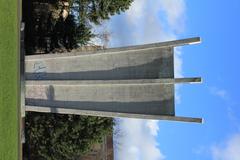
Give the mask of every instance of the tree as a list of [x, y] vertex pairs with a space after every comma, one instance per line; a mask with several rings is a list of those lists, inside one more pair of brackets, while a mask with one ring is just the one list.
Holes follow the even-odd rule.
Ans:
[[83, 45], [89, 44], [88, 43], [91, 39], [92, 38], [96, 36], [92, 33], [91, 28], [91, 26], [87, 26], [86, 24], [80, 23], [76, 30], [76, 42], [80, 45], [82, 46]]
[[119, 14], [124, 11], [128, 9], [133, 0], [23, 0], [23, 20], [26, 24], [25, 34], [26, 49], [27, 53], [33, 54], [38, 53], [46, 53], [54, 51], [60, 52], [65, 49], [70, 50], [79, 46], [88, 44], [88, 43], [95, 35], [92, 31], [92, 25], [100, 25], [103, 20], [109, 19], [111, 15]]
[[24, 149], [24, 156], [26, 159], [33, 160], [37, 159], [39, 160], [43, 159], [50, 160], [57, 160], [61, 159], [68, 160], [74, 160], [81, 155], [87, 152], [91, 148], [92, 144], [97, 142], [101, 142], [103, 136], [107, 134], [112, 133], [113, 120], [110, 118], [93, 117], [72, 115], [53, 114], [39, 113], [29, 112], [26, 116], [26, 141]]
[[[92, 31], [92, 24], [100, 25], [102, 21], [110, 18], [110, 16], [114, 15], [126, 10], [130, 5], [133, 0], [23, 0], [23, 21], [26, 23], [25, 36], [26, 55], [35, 54], [36, 51], [41, 50], [42, 53], [53, 51], [57, 48], [65, 48], [70, 50], [81, 45], [86, 45], [95, 35]], [[93, 143], [96, 142], [101, 141], [102, 136], [111, 132], [114, 121], [110, 118], [93, 117], [70, 115], [49, 114], [39, 113], [32, 113], [30, 112], [26, 114], [26, 142], [24, 148], [24, 157], [30, 160], [34, 159], [43, 160], [56, 160], [60, 159], [69, 160], [73, 160], [80, 155], [88, 151]], [[109, 37], [109, 33], [105, 32], [100, 37], [107, 43]]]
[[134, 0], [73, 0], [73, 4], [77, 4], [72, 8], [79, 14], [78, 19], [79, 17], [79, 21], [83, 21], [88, 20], [93, 23], [98, 25], [99, 24], [100, 24], [102, 20], [106, 20], [110, 18], [110, 16], [112, 16], [116, 14], [119, 14], [124, 11], [127, 10], [133, 1]]

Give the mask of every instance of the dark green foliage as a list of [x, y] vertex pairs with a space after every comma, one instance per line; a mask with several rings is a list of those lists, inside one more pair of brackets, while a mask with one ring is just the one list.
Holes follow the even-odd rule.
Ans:
[[101, 142], [103, 136], [112, 132], [113, 120], [110, 118], [93, 117], [72, 115], [51, 114], [41, 113], [33, 113], [35, 112], [26, 114], [26, 143], [24, 149], [24, 156], [29, 160], [57, 160], [61, 159], [68, 160], [73, 160], [89, 150], [92, 144], [97, 142]]
[[[25, 33], [26, 52], [29, 54], [43, 53], [54, 52], [62, 52], [67, 50], [69, 51], [80, 46], [85, 45], [95, 36], [92, 32], [92, 25], [90, 24], [100, 25], [102, 20], [107, 20], [111, 16], [115, 14], [119, 14], [124, 11], [128, 9], [133, 0], [63, 0], [23, 0], [23, 20], [26, 24]], [[62, 17], [63, 10], [68, 11], [68, 16], [66, 19]], [[64, 2], [68, 2], [69, 6], [64, 6]]]
[[[91, 26], [81, 25], [76, 22], [76, 18], [72, 15], [68, 15], [66, 19], [61, 16], [63, 9], [70, 10], [70, 6], [67, 8], [63, 6], [63, 3], [59, 3], [62, 1], [53, 0], [55, 1], [47, 0], [23, 0], [23, 20], [26, 24], [25, 33], [25, 39], [26, 53], [29, 54], [45, 53], [52, 52], [62, 52], [66, 50], [70, 51], [71, 49], [76, 48], [80, 45], [85, 45], [95, 35], [91, 31]], [[68, 4], [73, 4], [70, 0]]]
[[[91, 31], [93, 23], [100, 25], [102, 20], [109, 19], [111, 15], [118, 14], [128, 8], [133, 0], [64, 0], [69, 2], [71, 11], [67, 18], [63, 19], [60, 15], [62, 8], [62, 1], [56, 0], [23, 0], [23, 20], [26, 24], [25, 33], [25, 49], [27, 55], [32, 54], [54, 52], [58, 52], [72, 49], [82, 45], [86, 45], [95, 36]], [[54, 114], [34, 113], [29, 112], [26, 116], [26, 142], [24, 146], [24, 157], [29, 160], [74, 160], [85, 152], [87, 152], [93, 143], [101, 141], [102, 137], [112, 131], [113, 121], [111, 118], [107, 118], [67, 115]]]
[[79, 13], [79, 19], [84, 21], [87, 20], [96, 24], [100, 24], [102, 20], [106, 20], [110, 18], [110, 16], [117, 14], [119, 14], [124, 11], [127, 10], [133, 1], [134, 0], [73, 0], [73, 3], [77, 4], [77, 7], [74, 7], [74, 10]]
[[65, 21], [58, 21], [54, 27], [53, 31], [51, 35], [51, 51], [55, 51], [54, 50], [59, 48], [63, 49], [64, 48], [68, 50], [72, 50], [70, 49], [76, 48], [80, 45], [84, 45], [88, 43], [87, 42], [91, 41], [89, 40], [94, 37], [93, 32], [92, 34], [91, 29], [90, 27], [86, 27], [86, 25], [80, 25], [82, 24], [77, 25], [76, 23], [73, 15], [69, 15]]
[[85, 24], [82, 23], [81, 22], [77, 28], [76, 33], [77, 37], [76, 35], [76, 41], [79, 45], [83, 46], [81, 45], [86, 45], [91, 39], [92, 38], [95, 36], [92, 32], [91, 29], [91, 25], [90, 27]]

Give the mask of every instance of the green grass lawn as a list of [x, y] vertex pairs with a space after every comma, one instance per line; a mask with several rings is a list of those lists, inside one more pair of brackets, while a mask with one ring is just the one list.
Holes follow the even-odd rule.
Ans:
[[18, 52], [19, 48], [18, 17], [18, 0], [0, 0], [0, 160], [15, 160], [20, 159], [19, 131], [19, 111], [18, 107], [19, 99], [19, 77], [18, 75], [19, 71]]

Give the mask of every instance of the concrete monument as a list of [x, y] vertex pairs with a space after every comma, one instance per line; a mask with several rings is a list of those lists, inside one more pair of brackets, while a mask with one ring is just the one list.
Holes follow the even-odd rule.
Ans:
[[174, 47], [201, 42], [199, 37], [159, 43], [142, 45], [85, 52], [78, 53], [52, 54], [26, 56], [25, 61], [25, 111], [48, 112], [66, 114], [92, 115], [96, 116], [115, 117], [143, 118], [150, 119], [170, 120], [192, 122], [202, 122], [202, 118], [197, 118], [179, 117], [175, 116], [175, 107], [174, 103], [175, 83], [196, 83], [201, 82], [201, 78], [174, 78]]

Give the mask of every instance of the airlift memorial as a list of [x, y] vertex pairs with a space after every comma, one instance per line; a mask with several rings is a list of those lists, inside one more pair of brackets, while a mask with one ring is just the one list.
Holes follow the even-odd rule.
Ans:
[[25, 58], [25, 105], [22, 106], [22, 116], [24, 116], [25, 111], [46, 112], [64, 114], [90, 115], [94, 116], [115, 117], [121, 117], [181, 121], [202, 123], [202, 118], [195, 118], [176, 116], [175, 113], [174, 96], [175, 92], [175, 84], [182, 83], [197, 83], [201, 82], [201, 78], [174, 78], [174, 47], [191, 44], [200, 43], [200, 38], [196, 38], [192, 38], [173, 41], [142, 45], [108, 49], [80, 53], [50, 54], [27, 56]]
[[[21, 12], [20, 5], [20, 1], [8, 1], [4, 0], [0, 2], [0, 37], [2, 38], [0, 44], [0, 51], [1, 55], [0, 62], [0, 140], [0, 159], [7, 160], [11, 160], [22, 159], [22, 149], [21, 142], [24, 142], [24, 136], [19, 137], [24, 129], [24, 122], [25, 112], [43, 112], [63, 114], [71, 114], [110, 117], [120, 117], [165, 120], [201, 123], [203, 119], [179, 116], [176, 116], [174, 100], [175, 90], [175, 84], [182, 83], [197, 83], [201, 82], [201, 78], [197, 77], [191, 78], [175, 78], [174, 73], [174, 47], [198, 43], [200, 42], [200, 38], [192, 38], [173, 41], [118, 48], [107, 49], [96, 51], [82, 52], [59, 54], [50, 54], [27, 56], [24, 55], [23, 26], [20, 33]], [[21, 48], [20, 45], [20, 36], [21, 38]]]

